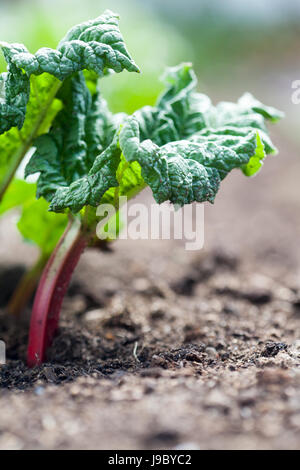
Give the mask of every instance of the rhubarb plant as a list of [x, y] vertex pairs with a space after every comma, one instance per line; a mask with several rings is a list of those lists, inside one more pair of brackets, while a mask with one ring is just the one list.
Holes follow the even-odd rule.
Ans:
[[[68, 215], [69, 222], [43, 272], [36, 294], [32, 313], [28, 352], [28, 366], [38, 365], [45, 360], [47, 350], [57, 329], [62, 301], [74, 270], [85, 247], [99, 244], [96, 234], [97, 217], [96, 210], [99, 205], [110, 202], [118, 211], [120, 196], [132, 198], [146, 187], [151, 188], [156, 203], [167, 201], [179, 207], [194, 202], [214, 202], [222, 181], [232, 170], [239, 169], [247, 176], [252, 176], [260, 170], [267, 155], [277, 153], [267, 131], [266, 121], [275, 122], [283, 115], [273, 107], [265, 106], [248, 93], [242, 96], [237, 103], [222, 102], [214, 106], [208, 97], [197, 92], [197, 80], [191, 64], [186, 63], [167, 69], [163, 78], [165, 89], [153, 107], [147, 106], [130, 115], [122, 114], [112, 114], [100, 91], [97, 77], [105, 72], [105, 68], [121, 69], [111, 57], [109, 65], [103, 60], [104, 69], [89, 66], [90, 70], [86, 72], [87, 65], [74, 67], [68, 76], [55, 77], [63, 80], [55, 94], [59, 107], [46, 131], [37, 133], [32, 143], [35, 150], [26, 168], [26, 176], [38, 174], [37, 197], [47, 201], [50, 212]], [[121, 64], [130, 71], [138, 71], [137, 67], [127, 54], [122, 41], [121, 49], [127, 60]], [[36, 63], [22, 57], [22, 67], [30, 62], [30, 70], [39, 70]], [[78, 31], [83, 27], [75, 27], [71, 35], [80, 36]], [[84, 39], [91, 39], [95, 33], [87, 33], [85, 29]], [[103, 27], [98, 25], [95, 31], [103, 33]], [[44, 63], [50, 58], [58, 56], [51, 52]], [[81, 48], [80, 59], [85, 55]], [[107, 42], [112, 40], [109, 32]], [[67, 35], [66, 43], [71, 38]], [[89, 48], [86, 55], [91, 53]]]
[[[19, 313], [30, 297], [43, 267], [53, 249], [66, 222], [67, 215], [57, 217], [53, 214], [47, 212], [48, 203], [44, 200], [35, 201], [35, 184], [28, 185], [23, 181], [13, 179], [22, 160], [33, 147], [38, 136], [47, 132], [56, 115], [62, 108], [59, 92], [71, 76], [83, 70], [87, 80], [92, 87], [96, 79], [112, 72], [131, 71], [139, 71], [128, 52], [118, 26], [118, 15], [107, 10], [102, 16], [73, 27], [60, 42], [56, 50], [43, 48], [32, 54], [21, 44], [0, 43], [7, 65], [7, 72], [0, 74], [0, 215], [13, 207], [20, 207], [22, 214], [17, 226], [24, 238], [37, 244], [41, 252], [40, 257], [37, 262], [21, 281], [8, 307], [12, 313]], [[74, 113], [76, 109], [69, 109], [69, 112]], [[68, 145], [72, 146], [72, 140]]]

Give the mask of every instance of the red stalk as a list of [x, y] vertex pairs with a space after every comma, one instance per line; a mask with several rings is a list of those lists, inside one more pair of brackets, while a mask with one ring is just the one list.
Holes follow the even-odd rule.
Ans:
[[67, 227], [55, 250], [49, 260], [43, 272], [35, 297], [31, 319], [27, 359], [28, 366], [33, 367], [39, 365], [44, 362], [47, 349], [51, 345], [58, 326], [60, 312], [63, 299], [69, 285], [73, 272], [88, 241], [86, 236], [81, 232], [81, 224], [78, 219], [74, 219]]

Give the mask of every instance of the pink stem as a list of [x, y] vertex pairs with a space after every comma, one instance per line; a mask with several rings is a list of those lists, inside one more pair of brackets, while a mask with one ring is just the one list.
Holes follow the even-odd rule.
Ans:
[[88, 241], [86, 237], [81, 231], [81, 225], [79, 220], [74, 219], [67, 227], [55, 250], [49, 260], [43, 272], [35, 297], [31, 319], [27, 359], [27, 363], [29, 367], [33, 367], [42, 364], [45, 359], [47, 350], [52, 343], [55, 334], [58, 327], [59, 317], [63, 299], [69, 285], [73, 272]]

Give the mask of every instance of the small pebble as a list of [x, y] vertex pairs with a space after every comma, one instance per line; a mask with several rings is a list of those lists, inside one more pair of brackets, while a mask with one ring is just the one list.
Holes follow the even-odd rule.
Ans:
[[34, 390], [34, 393], [38, 396], [40, 396], [44, 394], [45, 390], [45, 388], [41, 386], [38, 387], [37, 386]]
[[215, 348], [211, 347], [207, 347], [205, 350], [206, 354], [211, 358], [216, 359], [218, 356], [218, 354]]
[[104, 313], [106, 312], [102, 309], [95, 309], [86, 313], [84, 317], [86, 321], [98, 321], [104, 318]]

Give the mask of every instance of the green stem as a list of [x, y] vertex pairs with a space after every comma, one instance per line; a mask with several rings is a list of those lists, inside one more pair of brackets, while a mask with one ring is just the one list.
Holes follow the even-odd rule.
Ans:
[[49, 257], [48, 255], [42, 254], [32, 268], [27, 271], [22, 277], [13, 294], [9, 302], [7, 307], [7, 311], [12, 315], [17, 317], [21, 315], [33, 295], [36, 288], [41, 275]]

